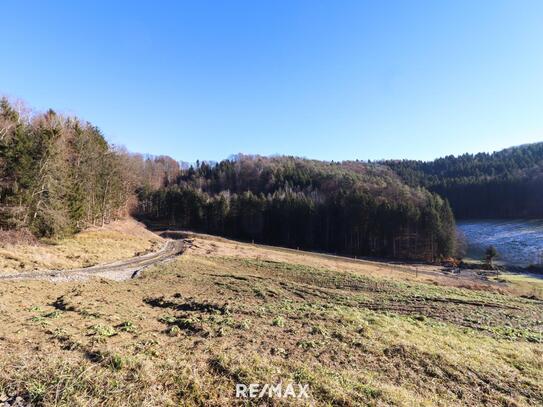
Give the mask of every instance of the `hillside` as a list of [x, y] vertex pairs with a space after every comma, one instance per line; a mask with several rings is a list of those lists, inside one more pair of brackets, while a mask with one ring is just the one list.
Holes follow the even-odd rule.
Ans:
[[381, 162], [395, 171], [405, 182], [414, 187], [421, 186], [437, 193], [448, 200], [457, 218], [543, 218], [543, 142], [510, 148], [492, 153], [466, 154], [457, 157], [449, 156], [428, 162], [407, 160], [387, 161]]
[[24, 241], [18, 240], [22, 237], [18, 233], [0, 232], [0, 275], [21, 272], [59, 270], [81, 268], [128, 258], [159, 249], [163, 239], [148, 230], [142, 224], [131, 219], [126, 219], [112, 222], [102, 227], [91, 227], [72, 236], [55, 239], [50, 238], [44, 239], [31, 238]]
[[402, 258], [432, 259], [453, 255], [455, 246], [455, 233], [454, 220], [447, 202], [424, 189], [408, 187], [393, 171], [383, 165], [364, 163], [335, 163], [289, 157], [238, 156], [213, 165], [202, 163], [179, 172], [177, 176], [165, 180], [164, 186], [157, 188], [146, 187], [139, 190], [138, 216], [183, 228], [245, 240], [282, 246], [361, 256], [365, 255]]
[[[0, 303], [0, 388], [8, 400], [22, 399], [46, 405], [155, 405], [222, 406], [242, 403], [234, 398], [236, 383], [307, 383], [309, 402], [315, 405], [438, 405], [534, 406], [543, 404], [541, 332], [542, 302], [513, 295], [504, 284], [464, 282], [463, 289], [450, 285], [458, 279], [440, 274], [420, 275], [383, 264], [368, 263], [194, 235], [188, 237], [188, 252], [170, 263], [147, 269], [139, 279], [121, 282], [99, 280], [83, 283], [3, 282]], [[257, 400], [264, 405], [279, 405], [279, 400], [267, 398]]]

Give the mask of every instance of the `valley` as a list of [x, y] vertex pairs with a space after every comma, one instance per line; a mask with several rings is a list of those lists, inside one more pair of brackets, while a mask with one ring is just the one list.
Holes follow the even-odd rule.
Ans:
[[[225, 160], [187, 165], [170, 157], [132, 153], [107, 142], [101, 131], [90, 123], [49, 110], [42, 112], [27, 111], [3, 97], [0, 103], [0, 399], [5, 406], [161, 405], [206, 406], [302, 404], [320, 406], [451, 406], [538, 406], [543, 404], [543, 280], [532, 275], [506, 272], [481, 261], [481, 250], [495, 244], [500, 255], [496, 260], [514, 265], [531, 263], [541, 247], [541, 223], [515, 220], [516, 216], [540, 217], [542, 143], [486, 154], [451, 156], [433, 161], [322, 161], [289, 156], [237, 155]], [[259, 399], [236, 398], [236, 387], [293, 384], [307, 388], [307, 399], [287, 400], [264, 394]], [[456, 227], [463, 231], [469, 243], [466, 257]], [[483, 221], [456, 222], [460, 217]]]
[[543, 85], [543, 2], [535, 1], [236, 1], [128, 1], [2, 2], [0, 85], [0, 407], [543, 407], [543, 117], [540, 110]]

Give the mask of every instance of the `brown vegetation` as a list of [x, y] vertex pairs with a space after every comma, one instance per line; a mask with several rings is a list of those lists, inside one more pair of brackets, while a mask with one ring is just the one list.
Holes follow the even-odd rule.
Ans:
[[110, 223], [102, 227], [92, 227], [73, 236], [59, 239], [48, 239], [36, 240], [31, 234], [11, 231], [2, 233], [1, 237], [10, 236], [10, 239], [0, 240], [0, 274], [7, 274], [17, 272], [54, 270], [80, 268], [127, 258], [157, 249], [161, 242], [161, 238], [147, 230], [142, 224], [130, 219], [125, 219]]
[[[316, 405], [399, 405], [534, 406], [543, 404], [542, 302], [504, 293], [449, 287], [450, 277], [419, 275], [380, 265], [257, 246], [194, 235], [187, 253], [172, 262], [145, 270], [141, 278], [125, 282], [98, 280], [86, 283], [4, 282], [0, 288], [0, 391], [45, 405], [180, 405], [225, 406], [246, 404], [234, 398], [234, 383], [261, 383], [296, 382], [309, 384], [309, 403]], [[277, 398], [257, 400], [261, 405], [281, 405]]]

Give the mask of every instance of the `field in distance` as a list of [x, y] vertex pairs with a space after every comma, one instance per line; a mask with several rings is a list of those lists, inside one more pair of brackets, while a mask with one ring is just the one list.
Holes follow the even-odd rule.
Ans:
[[[543, 324], [543, 302], [532, 296], [519, 296], [513, 284], [458, 279], [441, 274], [430, 266], [415, 274], [412, 267], [365, 262], [255, 245], [195, 234], [188, 236], [185, 253], [169, 262], [146, 269], [139, 279], [120, 282], [99, 279], [59, 284], [38, 281], [2, 282], [0, 286], [0, 397], [7, 399], [19, 397], [37, 404], [52, 405], [243, 405], [235, 399], [235, 383], [308, 383], [309, 405], [363, 405], [511, 405], [526, 406], [543, 404]], [[269, 398], [257, 400], [262, 405], [281, 405], [281, 399]]]

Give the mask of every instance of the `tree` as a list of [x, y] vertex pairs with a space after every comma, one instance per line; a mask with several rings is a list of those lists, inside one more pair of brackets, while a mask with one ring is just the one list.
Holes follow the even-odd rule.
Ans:
[[485, 259], [488, 265], [489, 263], [490, 267], [493, 267], [493, 261], [499, 254], [496, 248], [492, 245], [491, 245], [487, 247], [485, 251]]

